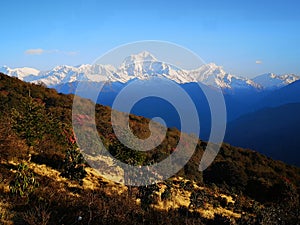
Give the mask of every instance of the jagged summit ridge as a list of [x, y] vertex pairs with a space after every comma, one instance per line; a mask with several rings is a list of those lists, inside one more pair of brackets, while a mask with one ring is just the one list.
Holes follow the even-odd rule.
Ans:
[[128, 65], [139, 62], [147, 61], [149, 62], [158, 61], [150, 52], [146, 51], [143, 51], [137, 54], [133, 54], [127, 57], [123, 60], [122, 66]]
[[273, 73], [268, 73], [257, 76], [252, 80], [266, 89], [270, 89], [284, 86], [292, 83], [300, 79], [300, 77], [294, 74], [291, 74], [277, 75]]
[[0, 67], [0, 72], [16, 77], [24, 81], [36, 83], [41, 82], [50, 87], [54, 87], [61, 84], [82, 81], [100, 82], [105, 81], [125, 83], [133, 79], [147, 80], [152, 77], [164, 77], [180, 84], [194, 82], [201, 82], [209, 86], [225, 89], [247, 89], [251, 88], [258, 89], [267, 89], [281, 87], [300, 79], [300, 77], [292, 74], [281, 75], [277, 75], [270, 73], [257, 76], [253, 80], [231, 74], [225, 71], [223, 67], [219, 66], [214, 63], [205, 64], [194, 70], [183, 70], [164, 62], [160, 61], [148, 51], [143, 51], [139, 53], [131, 55], [125, 58], [120, 66], [117, 68], [111, 65], [93, 64], [95, 65], [85, 64], [77, 66], [69, 66], [67, 65], [57, 66], [50, 70], [46, 71], [40, 71], [36, 69], [26, 67], [13, 69], [6, 66]]

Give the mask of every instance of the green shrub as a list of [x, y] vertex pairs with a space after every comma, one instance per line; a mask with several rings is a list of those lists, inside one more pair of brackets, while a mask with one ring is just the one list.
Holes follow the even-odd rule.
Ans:
[[173, 184], [171, 180], [167, 180], [163, 183], [165, 183], [167, 187], [166, 188], [162, 194], [161, 193], [161, 198], [162, 200], [166, 200], [171, 199], [172, 196], [172, 192]]
[[35, 188], [39, 186], [39, 184], [35, 178], [34, 174], [30, 171], [27, 165], [28, 164], [22, 163], [18, 165], [17, 171], [14, 178], [10, 183], [9, 186], [11, 194], [21, 197], [28, 197], [35, 189]]
[[20, 137], [26, 140], [27, 145], [34, 146], [36, 142], [42, 139], [45, 132], [48, 128], [49, 123], [47, 122], [48, 118], [47, 114], [45, 110], [44, 104], [41, 103], [29, 97], [22, 100], [22, 104], [19, 109], [13, 108], [11, 113], [12, 123], [12, 127]]
[[63, 160], [62, 171], [61, 176], [65, 177], [69, 179], [77, 181], [82, 185], [83, 181], [82, 180], [86, 175], [87, 174], [85, 170], [86, 164], [85, 166], [85, 161], [83, 156], [78, 149], [68, 149], [66, 153], [64, 161]]
[[135, 166], [139, 165], [143, 165], [143, 162], [144, 164], [146, 158], [144, 154], [142, 152], [131, 149], [123, 145], [117, 141], [114, 142], [114, 143], [110, 145], [108, 149], [109, 151], [116, 160], [119, 160], [127, 164], [131, 165], [135, 165]]

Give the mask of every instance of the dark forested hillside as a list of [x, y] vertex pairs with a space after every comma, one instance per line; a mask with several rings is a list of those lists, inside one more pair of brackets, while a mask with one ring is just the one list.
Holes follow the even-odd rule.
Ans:
[[[223, 145], [214, 163], [203, 172], [199, 172], [198, 167], [202, 155], [208, 143], [199, 140], [194, 154], [186, 166], [170, 179], [151, 185], [140, 187], [129, 187], [114, 183], [102, 177], [86, 163], [77, 146], [71, 123], [73, 95], [64, 95], [40, 85], [32, 85], [0, 73], [0, 105], [1, 109], [0, 134], [0, 224], [7, 224], [171, 224], [298, 224], [299, 220], [300, 169], [272, 159], [251, 150], [234, 147], [227, 144]], [[110, 121], [111, 108], [99, 105], [95, 106], [97, 128], [101, 139], [109, 150], [118, 160], [137, 165], [147, 165], [158, 162], [167, 157], [177, 145], [180, 133], [177, 129], [168, 129], [165, 139], [158, 147], [148, 152], [136, 152], [122, 145], [115, 137]], [[130, 126], [134, 134], [142, 138], [149, 136], [149, 120], [139, 116], [130, 115]]]
[[254, 149], [271, 157], [295, 165], [300, 166], [300, 160], [299, 153], [300, 145], [299, 141], [300, 127], [300, 103], [292, 103], [272, 108], [267, 108], [245, 115], [238, 119], [228, 124], [226, 138], [225, 136], [225, 141], [234, 145]]
[[300, 81], [296, 81], [292, 83], [277, 90], [272, 91], [258, 102], [256, 107], [259, 108], [271, 107], [275, 107], [291, 103], [300, 103], [300, 97], [299, 93], [300, 87]]

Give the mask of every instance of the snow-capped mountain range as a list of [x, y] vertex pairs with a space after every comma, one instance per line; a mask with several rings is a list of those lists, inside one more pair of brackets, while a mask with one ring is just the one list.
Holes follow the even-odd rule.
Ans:
[[299, 80], [299, 76], [292, 74], [277, 75], [273, 73], [267, 73], [256, 77], [252, 80], [256, 83], [260, 85], [266, 89], [279, 88], [292, 83], [298, 80]]
[[157, 60], [153, 55], [145, 51], [144, 52], [126, 57], [121, 65], [117, 68], [111, 65], [107, 65], [95, 64], [96, 65], [85, 64], [77, 66], [69, 66], [65, 65], [56, 67], [48, 71], [42, 71], [32, 68], [17, 68], [13, 69], [6, 66], [0, 67], [0, 72], [16, 77], [24, 81], [36, 83], [42, 82], [49, 87], [55, 87], [64, 84], [79, 81], [87, 81], [98, 82], [105, 81], [125, 83], [133, 79], [145, 80], [154, 77], [164, 77], [181, 84], [199, 81], [209, 86], [215, 87], [219, 87], [223, 89], [241, 89], [246, 88], [265, 89], [269, 89], [281, 87], [300, 79], [300, 77], [293, 74], [281, 75], [277, 75], [270, 73], [258, 76], [253, 79], [250, 79], [234, 75], [226, 72], [222, 67], [212, 63], [203, 65], [197, 69], [193, 70], [184, 70], [164, 62]]

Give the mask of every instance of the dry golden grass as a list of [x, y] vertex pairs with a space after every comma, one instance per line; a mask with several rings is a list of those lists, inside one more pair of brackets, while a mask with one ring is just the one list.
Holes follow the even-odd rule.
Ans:
[[[191, 191], [187, 191], [180, 188], [178, 184], [173, 186], [172, 197], [168, 200], [163, 200], [159, 199], [157, 203], [153, 205], [153, 208], [158, 209], [156, 210], [167, 211], [173, 209], [177, 209], [183, 206], [188, 208], [190, 203], [190, 201]], [[191, 211], [195, 211], [200, 213], [203, 217], [209, 219], [213, 219], [215, 214], [218, 214], [232, 218], [240, 218], [241, 214], [240, 213], [236, 213], [230, 210], [226, 209], [222, 207], [213, 207], [213, 205], [208, 203], [204, 203], [205, 207], [203, 208], [199, 208], [195, 210], [191, 210]], [[216, 193], [213, 195], [217, 198], [218, 197], [226, 198], [228, 202], [230, 202], [234, 203], [232, 196], [230, 196], [223, 194]], [[193, 190], [204, 190], [208, 188], [202, 186], [198, 186], [195, 182], [192, 182], [193, 186]], [[190, 180], [187, 180], [181, 177], [177, 177], [172, 179], [174, 181], [180, 181], [187, 182]], [[161, 189], [158, 193], [160, 197], [166, 188], [166, 185], [161, 185]]]
[[4, 202], [4, 200], [2, 197], [0, 200], [0, 224], [7, 225], [11, 225], [13, 224], [12, 219], [14, 215], [11, 209], [12, 205], [7, 202]]
[[201, 208], [196, 210], [198, 212], [202, 215], [202, 217], [209, 219], [213, 219], [216, 213], [217, 214], [222, 215], [231, 218], [240, 218], [241, 216], [241, 214], [240, 213], [236, 213], [230, 210], [226, 209], [222, 207], [220, 207], [214, 208], [211, 204], [207, 204], [206, 203], [205, 208]]
[[[47, 185], [43, 185], [38, 191], [41, 198], [50, 199], [53, 201], [76, 201], [84, 197], [87, 205], [95, 204], [96, 200], [100, 205], [99, 199], [95, 200], [92, 193], [96, 192], [100, 190], [107, 196], [113, 199], [117, 197], [122, 198], [125, 196], [130, 203], [136, 205], [136, 207], [140, 207], [140, 199], [132, 199], [128, 195], [128, 188], [123, 185], [115, 183], [101, 176], [97, 171], [92, 168], [87, 168], [87, 175], [83, 180], [83, 184], [81, 187], [76, 181], [71, 181], [60, 176], [60, 172], [46, 165], [40, 165], [32, 162], [28, 162], [28, 166], [36, 175], [36, 176], [48, 181]], [[176, 177], [169, 180], [173, 182], [171, 198], [164, 200], [161, 199], [161, 195], [165, 190], [167, 186], [163, 183], [159, 184], [160, 189], [156, 194], [157, 198], [155, 203], [151, 206], [154, 210], [167, 212], [171, 210], [175, 210], [181, 207], [189, 208], [191, 191], [182, 189], [179, 185], [180, 182], [192, 182], [188, 180], [181, 177]], [[22, 218], [29, 224], [46, 224], [52, 214], [45, 206], [40, 205], [35, 208], [21, 213]], [[191, 212], [198, 212], [204, 218], [213, 219], [215, 213], [233, 218], [240, 218], [240, 214], [221, 207], [213, 207], [210, 203], [205, 203], [203, 208], [194, 209], [190, 209]], [[1, 219], [7, 223], [1, 222], [4, 224], [13, 224], [8, 222], [13, 216], [9, 217], [10, 210], [8, 203], [4, 204], [2, 201], [0, 204]], [[220, 196], [227, 199], [228, 202], [234, 202], [231, 196], [217, 193], [213, 193], [216, 197]], [[194, 182], [192, 181], [193, 190], [204, 190], [208, 188], [203, 186], [199, 186]], [[2, 191], [7, 192], [10, 190], [7, 184], [4, 188], [2, 184]], [[16, 166], [17, 162], [9, 161], [9, 165]], [[69, 190], [82, 190], [75, 193]], [[37, 219], [30, 219], [33, 217]]]

